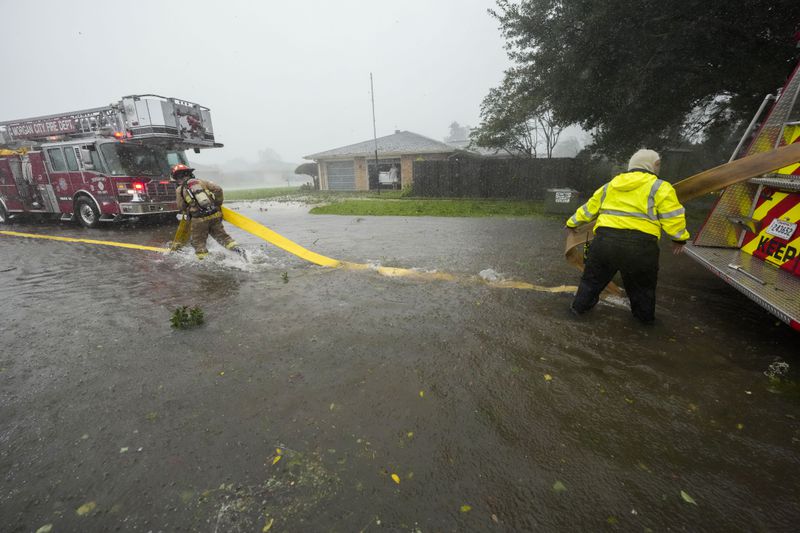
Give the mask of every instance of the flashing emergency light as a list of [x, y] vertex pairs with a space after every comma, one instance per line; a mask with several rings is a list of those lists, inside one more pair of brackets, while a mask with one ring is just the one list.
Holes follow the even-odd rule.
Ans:
[[133, 185], [133, 189], [138, 192], [140, 192], [144, 191], [145, 187], [145, 184], [141, 182], [134, 182]]

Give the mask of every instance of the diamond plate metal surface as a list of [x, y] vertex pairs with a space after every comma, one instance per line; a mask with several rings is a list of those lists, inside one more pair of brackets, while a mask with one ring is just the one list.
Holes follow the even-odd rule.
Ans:
[[[686, 245], [686, 253], [765, 309], [789, 325], [800, 321], [800, 278], [737, 249], [710, 248]], [[729, 264], [738, 265], [750, 274], [765, 282], [763, 285], [757, 281], [736, 270], [729, 268]]]
[[751, 212], [753, 203], [758, 186], [748, 182], [733, 185], [725, 189], [709, 217], [694, 241], [695, 245], [704, 246], [734, 248], [739, 246], [740, 235], [742, 230], [730, 222], [729, 217], [738, 218], [748, 217]]
[[776, 102], [754, 141], [747, 150], [746, 155], [768, 151], [777, 147], [781, 138], [785, 124], [789, 121], [800, 90], [800, 67], [798, 67], [785, 87], [784, 87], [780, 97]]

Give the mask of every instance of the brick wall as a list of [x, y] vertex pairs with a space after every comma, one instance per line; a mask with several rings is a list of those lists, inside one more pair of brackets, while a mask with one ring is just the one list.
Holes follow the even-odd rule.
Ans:
[[401, 156], [401, 187], [411, 186], [413, 183], [413, 163], [416, 161], [438, 161], [447, 160], [451, 154], [447, 153], [442, 154], [429, 154], [407, 155]]
[[368, 183], [366, 159], [365, 157], [354, 157], [355, 185], [356, 190], [369, 190], [369, 183]]
[[326, 166], [324, 162], [318, 162], [318, 171], [320, 182], [320, 190], [328, 190], [327, 170]]

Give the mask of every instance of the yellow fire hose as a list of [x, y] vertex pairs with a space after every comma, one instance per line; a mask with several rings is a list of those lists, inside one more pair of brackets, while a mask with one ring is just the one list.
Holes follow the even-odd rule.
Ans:
[[[437, 272], [427, 272], [403, 268], [379, 266], [373, 267], [367, 264], [347, 262], [327, 257], [311, 251], [288, 239], [245, 216], [222, 206], [223, 219], [245, 231], [254, 235], [306, 261], [322, 266], [335, 268], [339, 267], [355, 270], [373, 270], [387, 277], [407, 277], [417, 279], [456, 281], [460, 278], [453, 274]], [[545, 287], [524, 282], [506, 281], [485, 283], [500, 288], [513, 288], [557, 293], [558, 292], [575, 292], [576, 286]]]
[[7, 231], [0, 231], [0, 235], [37, 239], [42, 239], [73, 243], [79, 243], [109, 246], [163, 253], [167, 253], [171, 250], [167, 248], [154, 247], [135, 244], [87, 239], [63, 237]]
[[[574, 293], [577, 287], [564, 285], [552, 287], [543, 286], [525, 282], [507, 280], [495, 281], [487, 281], [475, 276], [468, 276], [439, 272], [428, 272], [404, 268], [380, 266], [342, 261], [321, 255], [307, 249], [249, 218], [222, 206], [223, 219], [237, 227], [262, 239], [300, 258], [317, 265], [333, 268], [344, 268], [354, 270], [371, 270], [388, 277], [404, 277], [423, 280], [466, 281], [474, 282], [478, 281], [497, 288], [509, 288], [552, 293]], [[116, 242], [53, 236], [6, 231], [0, 231], [0, 235], [39, 239], [45, 239], [66, 242], [102, 245], [164, 253], [177, 250], [188, 242], [190, 234], [190, 221], [184, 217], [180, 222], [174, 239], [170, 248], [163, 248]]]

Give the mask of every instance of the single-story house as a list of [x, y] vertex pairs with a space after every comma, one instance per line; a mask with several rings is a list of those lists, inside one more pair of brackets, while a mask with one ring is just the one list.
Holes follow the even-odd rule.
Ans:
[[375, 140], [369, 140], [305, 156], [303, 158], [317, 162], [319, 168], [320, 186], [321, 190], [368, 190], [380, 188], [410, 186], [413, 181], [413, 162], [419, 160], [445, 160], [458, 149], [448, 144], [411, 132], [396, 130], [394, 134], [377, 138], [378, 165], [375, 169]]

